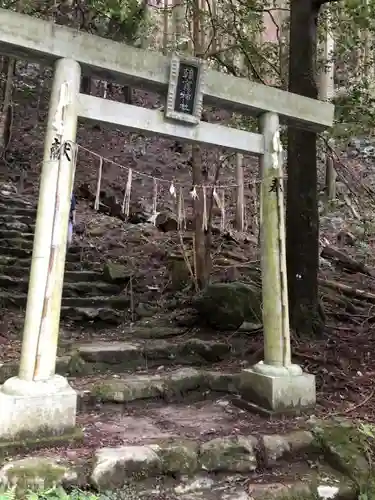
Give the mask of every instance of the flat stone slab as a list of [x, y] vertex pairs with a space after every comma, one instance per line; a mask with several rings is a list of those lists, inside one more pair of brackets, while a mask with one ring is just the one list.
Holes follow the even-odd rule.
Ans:
[[[111, 413], [103, 409], [84, 416], [84, 443], [82, 449], [69, 442], [65, 450], [60, 446], [57, 457], [55, 449], [32, 453], [33, 457], [8, 462], [0, 471], [0, 484], [8, 484], [12, 481], [23, 487], [39, 484], [64, 483], [73, 486], [90, 483], [100, 490], [116, 490], [126, 497], [153, 500], [160, 497], [170, 500], [276, 500], [288, 498], [302, 498], [306, 494], [329, 489], [338, 493], [337, 498], [355, 499], [356, 489], [353, 482], [324, 462], [322, 453], [325, 447], [319, 449], [319, 458], [311, 448], [312, 433], [302, 430], [280, 435], [263, 435], [262, 428], [273, 424], [260, 419], [255, 422], [224, 399], [189, 404], [170, 404], [166, 406], [157, 402], [146, 406], [131, 404]], [[280, 439], [289, 445], [289, 452], [274, 458], [275, 462], [269, 466], [263, 454], [263, 446], [268, 446], [271, 454], [280, 444]], [[102, 444], [101, 448], [87, 446], [92, 442]], [[78, 426], [83, 416], [78, 415]], [[255, 429], [262, 432], [254, 434]]]
[[[199, 339], [190, 339], [185, 341], [173, 342], [164, 340], [136, 341], [140, 338], [134, 335], [135, 342], [104, 341], [85, 343], [74, 346], [77, 355], [81, 358], [84, 363], [93, 365], [92, 370], [97, 371], [106, 367], [102, 365], [108, 365], [113, 370], [121, 371], [136, 368], [149, 368], [162, 365], [171, 364], [179, 364], [186, 365], [218, 362], [228, 358], [231, 354], [231, 344], [218, 341], [207, 341]], [[181, 334], [183, 330], [178, 331]]]
[[35, 224], [26, 224], [22, 222], [13, 219], [10, 219], [6, 220], [0, 220], [0, 226], [1, 230], [9, 230], [23, 232], [27, 233], [29, 232], [33, 232], [35, 228]]
[[[126, 296], [109, 296], [77, 297], [65, 297], [63, 294], [62, 304], [63, 308], [71, 308], [71, 312], [75, 309], [87, 309], [87, 315], [91, 316], [92, 311], [92, 320], [95, 316], [93, 309], [113, 309], [126, 310], [130, 304], [130, 299]], [[27, 294], [19, 294], [7, 292], [0, 292], [0, 298], [5, 305], [25, 306], [26, 304]]]
[[15, 196], [14, 193], [9, 193], [9, 195], [1, 194], [4, 192], [0, 192], [0, 201], [7, 209], [10, 208], [20, 207], [21, 208], [36, 209], [36, 204], [32, 202], [30, 202], [22, 198]]
[[35, 222], [35, 218], [34, 216], [26, 215], [17, 215], [13, 213], [2, 213], [4, 214], [0, 214], [0, 222], [19, 222], [25, 224], [34, 224]]
[[[7, 267], [12, 266], [16, 266], [20, 268], [24, 268], [24, 272], [23, 276], [29, 272], [31, 264], [31, 257], [25, 258], [21, 258], [13, 256], [7, 255], [0, 255], [0, 266], [5, 266]], [[72, 271], [77, 271], [82, 267], [82, 263], [76, 261], [74, 262], [65, 262], [65, 270]], [[7, 274], [6, 272], [2, 274]]]
[[180, 440], [168, 442], [161, 442], [143, 446], [125, 446], [114, 448], [103, 448], [96, 451], [91, 479], [94, 486], [100, 490], [108, 490], [112, 488], [121, 488], [130, 480], [137, 480], [160, 475], [179, 474], [191, 474], [207, 470], [211, 472], [252, 472], [257, 468], [257, 462], [255, 448], [257, 441], [253, 437], [237, 436], [230, 436], [207, 441], [200, 445], [186, 441]]
[[[115, 295], [120, 294], [124, 290], [121, 286], [104, 282], [91, 280], [90, 282], [64, 282], [63, 289], [63, 295], [66, 297], [82, 297], [82, 295], [89, 296]], [[0, 275], [0, 287], [19, 292], [27, 293], [29, 283], [28, 279], [3, 275]], [[7, 269], [5, 269], [6, 273]]]
[[23, 233], [19, 231], [15, 230], [7, 230], [1, 229], [0, 232], [0, 237], [2, 240], [11, 239], [15, 239], [20, 238], [24, 240], [29, 240], [33, 241], [34, 237], [34, 234], [30, 232], [31, 233]]
[[[192, 368], [183, 368], [162, 374], [148, 375], [133, 375], [123, 376], [118, 379], [111, 378], [106, 380], [94, 381], [92, 384], [88, 383], [85, 387], [88, 400], [96, 400], [105, 403], [120, 403], [157, 398], [162, 398], [168, 401], [175, 399], [179, 399], [192, 392], [203, 393], [209, 391], [231, 393], [237, 390], [239, 382], [239, 374], [232, 374], [199, 370]], [[79, 380], [73, 380], [72, 382], [75, 387]]]
[[[64, 283], [81, 283], [99, 281], [103, 282], [103, 274], [99, 272], [87, 270], [66, 270], [64, 274]], [[26, 287], [28, 284], [28, 279], [29, 270], [19, 265], [13, 264], [0, 264], [0, 275], [7, 279], [21, 278], [22, 282], [22, 289], [26, 288], [23, 282], [26, 282]], [[28, 265], [30, 265], [30, 261], [28, 261]]]
[[[124, 312], [110, 307], [105, 307], [105, 300], [101, 300], [99, 307], [89, 307], [84, 307], [62, 306], [61, 309], [61, 318], [78, 323], [83, 322], [101, 322], [113, 325], [118, 325], [124, 322]], [[64, 304], [64, 297], [63, 302]]]
[[[2, 245], [0, 248], [0, 255], [5, 256], [15, 257], [19, 259], [24, 259], [31, 258], [32, 252], [32, 247], [28, 249], [24, 248], [15, 247]], [[66, 255], [66, 260], [69, 262], [79, 262], [81, 259], [80, 252], [76, 251], [77, 252], [71, 252], [69, 251]]]
[[36, 208], [31, 208], [27, 206], [23, 207], [9, 207], [2, 204], [0, 204], [0, 212], [6, 212], [7, 215], [12, 216], [26, 216], [31, 218], [35, 220], [37, 212]]
[[20, 237], [16, 237], [14, 238], [9, 238], [2, 240], [2, 246], [6, 247], [27, 249], [29, 250], [33, 248], [33, 239], [24, 239]]

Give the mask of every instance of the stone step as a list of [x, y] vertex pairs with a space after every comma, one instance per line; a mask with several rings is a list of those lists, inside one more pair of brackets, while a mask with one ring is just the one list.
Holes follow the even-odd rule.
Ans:
[[17, 231], [25, 233], [33, 233], [35, 229], [35, 224], [26, 224], [19, 221], [14, 220], [14, 219], [7, 220], [9, 221], [0, 220], [0, 230], [4, 230]]
[[25, 224], [26, 225], [35, 224], [35, 217], [32, 217], [28, 215], [14, 215], [10, 213], [1, 213], [0, 211], [0, 223], [13, 223], [13, 222]]
[[[130, 298], [126, 296], [103, 296], [81, 297], [68, 297], [63, 294], [62, 305], [63, 307], [67, 307], [73, 309], [115, 309], [121, 311], [127, 310], [130, 306]], [[0, 303], [4, 306], [11, 306], [22, 307], [26, 306], [27, 294], [18, 294], [5, 291], [0, 292]]]
[[111, 371], [112, 372], [122, 372], [129, 370], [151, 369], [157, 367], [171, 365], [193, 365], [198, 366], [223, 361], [229, 357], [241, 354], [240, 349], [235, 350], [231, 344], [223, 341], [209, 340], [204, 340], [197, 338], [168, 341], [164, 340], [152, 340], [143, 342], [135, 337], [136, 341], [125, 342], [121, 341], [98, 341], [76, 344], [72, 345], [72, 358], [81, 368], [81, 372], [88, 373]]
[[18, 196], [9, 196], [5, 195], [0, 192], [0, 203], [9, 208], [17, 207], [22, 208], [36, 209], [36, 207], [35, 203], [33, 203]]
[[35, 208], [27, 207], [8, 206], [0, 202], [0, 216], [6, 215], [13, 216], [26, 216], [31, 217], [35, 220], [37, 212]]
[[0, 230], [0, 241], [7, 240], [20, 239], [24, 240], [33, 241], [34, 239], [34, 234], [32, 233], [23, 233], [17, 230]]
[[2, 246], [7, 247], [24, 249], [28, 250], [32, 250], [33, 246], [33, 239], [25, 239], [18, 237], [14, 238], [8, 239], [2, 239], [1, 244]]
[[[61, 318], [78, 323], [83, 322], [95, 322], [109, 324], [118, 325], [124, 322], [124, 312], [120, 310], [115, 309], [108, 307], [74, 307], [62, 306], [61, 311]], [[64, 304], [64, 298], [63, 301]]]
[[[64, 282], [76, 282], [78, 283], [87, 282], [103, 281], [103, 273], [92, 271], [86, 271], [66, 270], [64, 276]], [[29, 272], [30, 261], [27, 260], [28, 266], [27, 268], [21, 266], [15, 265], [0, 265], [0, 276], [3, 276], [11, 278], [23, 278], [27, 281], [28, 280]]]
[[[97, 281], [93, 281], [91, 282], [65, 282], [63, 288], [63, 293], [64, 297], [80, 297], [82, 294], [88, 296], [96, 296], [109, 295], [111, 296], [119, 294], [123, 291], [123, 286]], [[28, 279], [17, 278], [9, 276], [0, 276], [0, 288], [4, 288], [10, 291], [21, 292], [27, 292], [28, 288]]]
[[[0, 255], [0, 266], [17, 266], [24, 269], [28, 277], [31, 264], [31, 258], [20, 258], [15, 256], [7, 255]], [[71, 262], [67, 261], [65, 264], [65, 271], [80, 271], [84, 269], [90, 269], [96, 266], [101, 269], [101, 265], [97, 263], [84, 261], [85, 262], [73, 261]], [[3, 274], [8, 274], [7, 272]]]
[[[169, 401], [182, 398], [189, 393], [199, 393], [203, 396], [209, 392], [221, 392], [229, 394], [237, 394], [241, 381], [241, 372], [233, 373], [220, 371], [204, 370], [188, 367], [175, 370], [160, 370], [156, 373], [134, 374], [119, 374], [115, 377], [101, 378], [99, 381], [96, 375], [90, 382], [90, 378], [85, 378], [85, 391], [87, 395], [87, 403], [90, 405], [98, 400], [102, 403], [126, 403], [140, 400], [164, 398]], [[82, 387], [79, 378], [72, 378], [71, 382], [72, 386], [79, 391]]]
[[[0, 256], [8, 256], [17, 258], [22, 259], [30, 259], [32, 254], [32, 249], [19, 248], [15, 247], [8, 246], [4, 246], [4, 241], [3, 244], [0, 248]], [[72, 247], [66, 255], [67, 262], [79, 262], [81, 259], [81, 253], [82, 249], [79, 247]]]

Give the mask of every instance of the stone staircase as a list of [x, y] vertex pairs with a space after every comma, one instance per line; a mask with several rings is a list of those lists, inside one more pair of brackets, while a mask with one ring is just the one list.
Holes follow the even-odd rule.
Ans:
[[[48, 478], [65, 485], [65, 477], [70, 477], [69, 488], [80, 487], [115, 492], [106, 498], [138, 500], [260, 500], [294, 498], [316, 498], [316, 487], [323, 481], [331, 487], [345, 488], [349, 500], [356, 498], [355, 489], [325, 456], [325, 448], [315, 440], [314, 434], [308, 425], [308, 415], [269, 418], [247, 411], [243, 404], [244, 381], [242, 369], [255, 362], [251, 357], [259, 346], [254, 333], [205, 332], [189, 327], [177, 327], [168, 316], [159, 314], [114, 331], [99, 340], [92, 336], [89, 341], [60, 340], [56, 370], [60, 374], [66, 376], [78, 395], [77, 439], [62, 437], [39, 444], [39, 450], [25, 449], [25, 456], [32, 454], [32, 458], [20, 458], [20, 449], [26, 444], [15, 442], [3, 457], [0, 443], [0, 483], [12, 471], [12, 482], [19, 469], [29, 479], [44, 472], [45, 487], [51, 486]], [[123, 321], [129, 302], [121, 293], [125, 286], [115, 283], [108, 283], [98, 264], [82, 258], [85, 248], [72, 247], [67, 256], [61, 316], [71, 321], [98, 320], [115, 323]], [[8, 196], [0, 192], [0, 302], [8, 307], [25, 307], [36, 211], [35, 206], [16, 196]], [[0, 365], [0, 384], [17, 373], [19, 361], [9, 360]], [[9, 460], [13, 452], [16, 456], [13, 470]]]
[[[129, 298], [123, 295], [124, 283], [111, 283], [106, 281], [100, 265], [85, 258], [85, 248], [80, 246], [74, 246], [67, 252], [61, 313], [61, 318], [71, 322], [91, 321], [98, 321], [115, 324], [122, 323], [130, 303]], [[24, 308], [26, 303], [36, 217], [36, 209], [35, 205], [12, 193], [0, 192], [0, 303], [2, 307], [17, 308]]]
[[[87, 342], [75, 345], [58, 358], [57, 371], [68, 376], [79, 397], [78, 428], [76, 439], [54, 441], [49, 438], [47, 446], [37, 450], [26, 449], [25, 453], [33, 458], [20, 458], [20, 443], [14, 443], [16, 458], [13, 465], [8, 456], [2, 469], [0, 445], [0, 483], [10, 475], [13, 481], [20, 469], [31, 485], [37, 470], [48, 488], [50, 477], [64, 485], [104, 492], [109, 495], [99, 498], [139, 500], [258, 500], [315, 499], [321, 485], [338, 492], [337, 499], [355, 500], [357, 491], [346, 470], [339, 467], [341, 458], [327, 453], [333, 447], [331, 426], [327, 433], [327, 443], [317, 432], [321, 432], [322, 421], [304, 415], [270, 418], [245, 411], [237, 404], [243, 381], [239, 364], [232, 363], [234, 358], [241, 359], [244, 349], [238, 338], [209, 340], [189, 337], [186, 332], [178, 331], [160, 320], [158, 327], [143, 325], [123, 330], [124, 341]], [[0, 369], [0, 383], [15, 371], [15, 363], [5, 363]], [[334, 423], [333, 431], [342, 434], [343, 430]], [[347, 469], [353, 466], [345, 462]], [[64, 477], [71, 478], [67, 484]]]

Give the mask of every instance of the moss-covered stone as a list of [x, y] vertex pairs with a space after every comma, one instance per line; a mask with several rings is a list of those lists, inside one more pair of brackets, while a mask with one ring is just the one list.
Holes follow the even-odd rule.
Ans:
[[143, 375], [123, 377], [119, 379], [112, 378], [104, 381], [97, 382], [91, 387], [90, 394], [94, 398], [103, 402], [112, 402], [121, 403], [144, 399], [157, 398], [163, 398], [168, 401], [180, 399], [189, 393], [210, 391], [208, 390], [223, 392], [235, 392], [237, 387], [239, 378], [235, 375], [202, 371], [187, 367], [162, 375]]
[[211, 284], [199, 295], [195, 301], [195, 305], [200, 315], [201, 319], [210, 326], [218, 330], [237, 330], [244, 321], [254, 322], [259, 322], [262, 316], [261, 303], [261, 291], [259, 287], [254, 284], [247, 284], [239, 282], [232, 282], [230, 283], [217, 283]]
[[121, 403], [144, 399], [148, 399], [162, 396], [164, 392], [163, 382], [160, 376], [154, 376], [150, 377], [146, 376], [139, 376], [137, 377], [130, 377], [126, 379], [109, 380], [105, 382], [101, 382], [94, 385], [91, 390], [92, 395], [104, 402], [112, 402]]
[[77, 477], [76, 472], [70, 469], [67, 465], [57, 461], [58, 460], [42, 457], [29, 457], [18, 460], [9, 462], [0, 469], [0, 483], [5, 486], [10, 486], [17, 485], [17, 492], [29, 490], [43, 490], [61, 485], [66, 480], [71, 481]]
[[91, 373], [90, 368], [80, 356], [78, 352], [74, 352], [69, 356], [64, 356], [64, 364], [58, 364], [57, 372], [61, 374], [69, 374], [70, 376], [81, 375], [87, 375]]
[[321, 422], [313, 426], [312, 431], [315, 438], [323, 450], [326, 459], [332, 466], [360, 484], [368, 482], [371, 471], [371, 461], [366, 437], [359, 431], [358, 426], [349, 421], [343, 420], [339, 421], [335, 421]]
[[164, 474], [179, 474], [183, 475], [185, 474], [190, 475], [197, 471], [198, 465], [198, 444], [185, 440], [178, 440], [169, 442], [161, 441], [156, 444], [150, 446], [157, 454], [161, 460], [162, 466], [162, 470]]
[[196, 391], [205, 390], [208, 385], [205, 372], [190, 368], [182, 368], [171, 373], [166, 376], [164, 382], [164, 396], [167, 400], [184, 395], [189, 392]]
[[226, 471], [244, 473], [256, 470], [257, 464], [255, 449], [257, 442], [255, 438], [242, 436], [229, 436], [231, 437], [216, 438], [201, 445], [199, 452], [199, 460], [201, 468], [209, 472], [217, 472]]
[[107, 281], [111, 283], [123, 283], [128, 281], [130, 276], [128, 269], [124, 266], [120, 264], [110, 261], [105, 263], [103, 270], [103, 278]]
[[78, 427], [73, 427], [75, 428], [67, 429], [63, 434], [57, 435], [51, 435], [47, 430], [45, 433], [41, 432], [36, 436], [32, 433], [22, 433], [14, 438], [12, 441], [0, 440], [0, 461], [8, 458], [14, 455], [46, 447], [54, 447], [62, 444], [78, 442], [82, 441], [84, 436], [82, 429]]

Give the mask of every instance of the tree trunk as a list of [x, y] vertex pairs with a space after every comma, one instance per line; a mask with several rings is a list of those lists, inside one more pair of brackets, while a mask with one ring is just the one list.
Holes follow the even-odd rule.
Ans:
[[15, 69], [16, 59], [10, 57], [7, 62], [7, 77], [3, 87], [3, 101], [1, 109], [0, 118], [0, 152], [3, 156], [9, 144], [11, 133], [13, 114], [12, 102], [13, 94], [13, 80]]
[[[317, 191], [317, 171], [316, 162], [317, 150], [315, 133], [288, 127], [288, 173], [287, 196], [287, 257], [291, 326], [298, 335], [320, 335], [324, 326], [318, 296], [319, 240], [319, 221]], [[316, 70], [315, 66], [317, 18], [320, 6], [312, 0], [291, 0], [289, 72], [289, 91], [310, 98], [317, 99]]]
[[164, 55], [166, 55], [168, 51], [169, 31], [169, 9], [168, 0], [164, 0], [163, 13], [163, 45], [162, 50]]
[[173, 0], [172, 17], [172, 28], [174, 32], [174, 43], [177, 49], [177, 50], [181, 50], [181, 38], [185, 33], [185, 28], [184, 24], [185, 18], [185, 11], [186, 7], [184, 4], [183, 0]]
[[244, 231], [244, 186], [243, 155], [237, 152], [236, 157], [236, 182], [237, 186], [236, 191], [236, 212], [235, 223], [236, 229], [240, 231]]
[[123, 86], [122, 90], [123, 92], [124, 98], [124, 102], [127, 104], [132, 104], [132, 88], [129, 86]]
[[[326, 13], [326, 31], [323, 46], [323, 55], [322, 68], [320, 76], [319, 89], [319, 98], [324, 101], [331, 101], [334, 96], [334, 85], [335, 63], [334, 55], [335, 45], [332, 30], [331, 16], [329, 10]], [[329, 151], [325, 151], [325, 179], [326, 209], [328, 210], [330, 202], [332, 202], [336, 197], [336, 173], [332, 156]], [[334, 142], [331, 138], [329, 142], [330, 146], [334, 146]]]
[[[210, 227], [206, 233], [203, 226], [203, 190], [198, 188], [198, 198], [194, 200], [193, 209], [194, 207], [195, 233], [195, 274], [199, 288], [203, 288], [208, 284], [211, 268], [210, 237], [209, 233]], [[199, 145], [194, 145], [192, 149], [192, 179], [193, 185], [202, 186], [207, 180], [207, 171], [203, 170], [201, 149]], [[194, 55], [201, 54], [203, 48], [201, 44], [201, 25], [200, 0], [194, 0], [193, 9], [193, 35]]]

